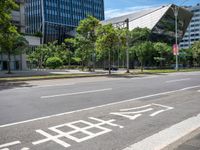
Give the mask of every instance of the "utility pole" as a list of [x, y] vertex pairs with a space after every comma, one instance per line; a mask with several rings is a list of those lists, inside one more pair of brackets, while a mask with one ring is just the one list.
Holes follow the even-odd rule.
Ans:
[[130, 73], [129, 66], [129, 37], [128, 33], [129, 29], [129, 19], [128, 18], [125, 20], [127, 28], [126, 42], [127, 49], [126, 50], [127, 66], [127, 73]]

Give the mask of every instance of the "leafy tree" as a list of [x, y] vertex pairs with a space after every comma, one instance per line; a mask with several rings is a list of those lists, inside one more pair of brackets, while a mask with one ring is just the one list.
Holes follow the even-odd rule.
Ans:
[[0, 51], [8, 56], [8, 72], [10, 75], [11, 71], [11, 65], [10, 67], [11, 59], [11, 55], [15, 55], [23, 53], [28, 45], [28, 41], [23, 37], [17, 33], [14, 27], [12, 28], [10, 28], [7, 33], [0, 33]]
[[79, 63], [81, 62], [82, 70], [84, 70], [85, 66], [91, 67], [89, 65], [89, 64], [91, 57], [92, 52], [90, 48], [88, 48], [88, 45], [90, 45], [90, 41], [86, 39], [82, 36], [79, 34], [78, 33], [74, 39], [66, 39], [65, 42], [72, 44], [75, 50], [75, 56], [76, 60], [75, 58], [74, 60]]
[[47, 67], [49, 67], [51, 69], [55, 69], [61, 67], [63, 64], [63, 62], [60, 58], [56, 57], [51, 57], [47, 59], [46, 63]]
[[142, 43], [136, 43], [138, 44], [134, 46], [135, 51], [136, 55], [137, 56], [139, 61], [141, 65], [141, 72], [143, 72], [145, 63], [148, 59], [149, 57], [148, 53], [149, 54], [150, 54], [153, 48], [153, 46], [152, 42], [146, 41]]
[[133, 47], [135, 43], [143, 41], [148, 41], [150, 37], [151, 31], [147, 28], [138, 28], [140, 27], [136, 28], [129, 32], [129, 40], [130, 48], [132, 45]]
[[53, 57], [52, 52], [52, 50], [48, 48], [48, 45], [46, 44], [42, 44], [44, 45], [41, 45], [35, 48], [35, 49], [28, 57], [29, 61], [33, 64], [37, 64], [35, 65], [38, 66], [40, 68], [46, 67], [45, 66], [46, 61], [49, 57]]
[[12, 10], [17, 9], [18, 7], [18, 5], [12, 0], [1, 0], [0, 3], [0, 32], [4, 32], [12, 26], [11, 23], [11, 18], [12, 18], [11, 14]]
[[111, 53], [113, 53], [116, 48], [119, 41], [118, 35], [117, 33], [117, 29], [116, 29], [111, 25], [113, 24], [107, 24], [109, 25], [105, 25], [98, 28], [97, 33], [98, 37], [96, 42], [97, 50], [102, 52], [106, 57], [107, 55], [109, 66], [109, 74], [111, 74]]
[[156, 43], [154, 43], [154, 48], [158, 55], [155, 57], [154, 58], [156, 61], [160, 63], [160, 67], [162, 68], [164, 63], [167, 59], [169, 52], [171, 55], [172, 51], [171, 53], [171, 47], [169, 47], [166, 43], [158, 42]]
[[12, 0], [2, 0], [4, 1], [0, 1], [0, 48], [1, 52], [2, 52], [8, 55], [8, 73], [11, 73], [10, 63], [11, 61], [11, 55], [14, 55], [20, 53], [19, 51], [23, 50], [23, 47], [27, 45], [28, 42], [22, 37], [18, 34], [16, 27], [13, 24], [12, 26], [11, 17], [12, 19], [11, 13], [13, 9], [17, 9], [18, 7], [16, 3]]
[[[83, 42], [83, 43], [87, 42], [87, 45], [84, 45], [84, 49], [88, 49], [88, 51], [93, 60], [93, 72], [95, 69], [95, 57], [96, 53], [95, 48], [96, 46], [95, 45], [97, 37], [96, 34], [96, 30], [100, 24], [100, 21], [92, 16], [88, 16], [88, 17], [81, 21], [80, 22], [79, 26], [77, 28], [77, 36], [78, 36], [77, 38], [79, 39], [79, 43]], [[81, 36], [82, 38], [79, 37]]]
[[196, 41], [192, 47], [193, 53], [193, 57], [197, 65], [200, 65], [200, 41], [197, 42]]

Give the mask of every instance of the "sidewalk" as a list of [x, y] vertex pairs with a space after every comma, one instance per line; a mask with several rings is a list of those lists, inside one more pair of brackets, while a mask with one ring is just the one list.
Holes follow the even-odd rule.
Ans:
[[200, 134], [198, 134], [198, 135], [186, 142], [178, 147], [176, 150], [200, 150]]

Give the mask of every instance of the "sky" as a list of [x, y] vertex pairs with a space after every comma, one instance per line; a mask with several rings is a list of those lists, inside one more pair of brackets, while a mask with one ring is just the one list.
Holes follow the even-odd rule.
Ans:
[[[133, 12], [149, 8], [159, 6], [168, 4], [173, 3], [179, 5], [195, 5], [200, 2], [199, 0], [104, 0], [105, 4], [105, 13], [106, 19], [115, 17], [128, 14]], [[185, 1], [186, 1], [184, 4], [182, 3]]]

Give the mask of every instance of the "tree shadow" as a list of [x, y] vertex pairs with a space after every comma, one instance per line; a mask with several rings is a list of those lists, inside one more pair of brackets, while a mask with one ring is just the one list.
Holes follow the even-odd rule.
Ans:
[[0, 81], [0, 91], [12, 89], [19, 88], [27, 88], [34, 87], [34, 85], [32, 85], [24, 81], [12, 82], [14, 81]]

